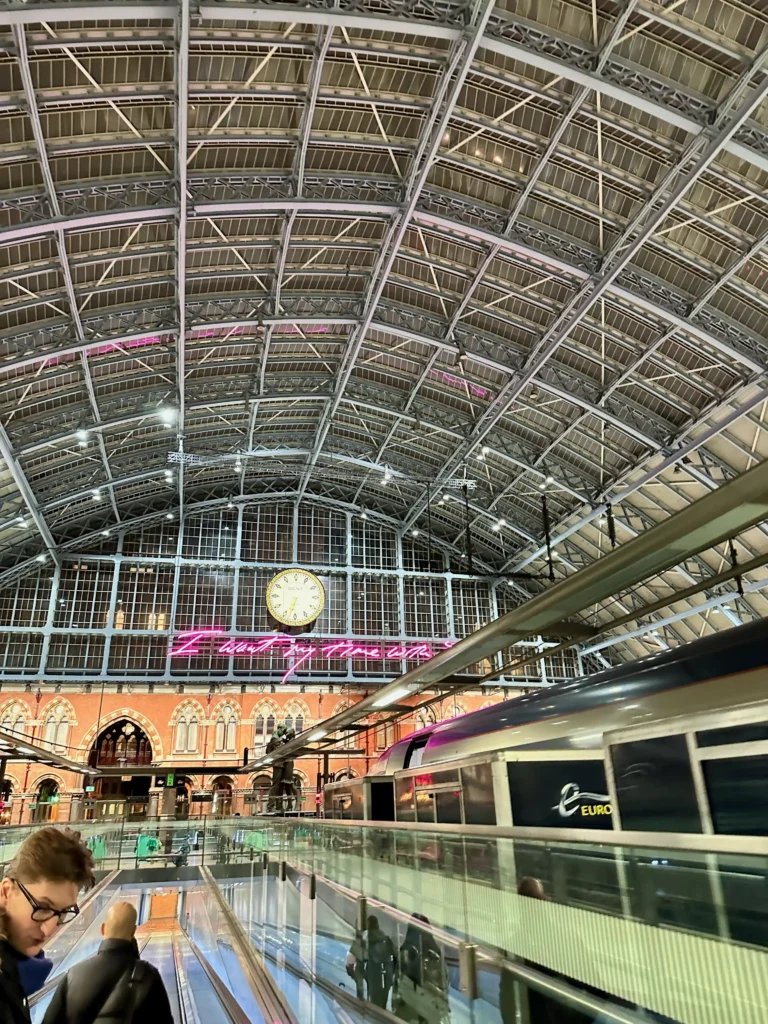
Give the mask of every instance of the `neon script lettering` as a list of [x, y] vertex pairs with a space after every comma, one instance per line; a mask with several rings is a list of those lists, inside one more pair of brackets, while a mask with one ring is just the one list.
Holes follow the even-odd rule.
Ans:
[[193, 657], [201, 654], [210, 644], [213, 655], [227, 657], [257, 657], [273, 652], [292, 662], [284, 676], [283, 681], [312, 657], [321, 657], [326, 659], [393, 660], [419, 661], [429, 659], [441, 650], [449, 649], [454, 645], [448, 640], [434, 646], [425, 642], [408, 645], [380, 645], [348, 640], [321, 640], [313, 642], [302, 642], [284, 634], [272, 634], [261, 637], [229, 637], [219, 630], [194, 630], [178, 634], [173, 640], [170, 652], [170, 657]]

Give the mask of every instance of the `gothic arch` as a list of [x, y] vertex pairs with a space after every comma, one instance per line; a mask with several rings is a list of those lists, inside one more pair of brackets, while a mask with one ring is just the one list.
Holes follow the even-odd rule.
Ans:
[[60, 752], [66, 752], [71, 745], [72, 729], [77, 723], [75, 709], [70, 701], [62, 697], [56, 697], [47, 702], [39, 712], [40, 726], [39, 734], [44, 743]]
[[23, 727], [25, 732], [33, 716], [30, 706], [24, 701], [17, 698], [12, 698], [4, 702], [0, 707], [0, 725], [4, 724], [6, 728], [13, 730], [19, 719], [23, 719], [24, 723]]
[[4, 777], [4, 781], [10, 782], [12, 791], [17, 794], [21, 792], [21, 785], [16, 775], [12, 772], [6, 771]]
[[309, 706], [306, 701], [292, 697], [284, 703], [282, 710], [283, 714], [292, 713], [294, 717], [298, 714], [302, 715], [306, 721], [312, 718]]
[[121, 719], [125, 719], [140, 727], [151, 741], [153, 761], [161, 761], [165, 759], [161, 737], [158, 731], [150, 720], [143, 715], [130, 708], [123, 708], [104, 715], [99, 722], [94, 724], [88, 731], [81, 742], [81, 749], [87, 753], [91, 748], [96, 740], [97, 732], [101, 733], [109, 725]]
[[182, 713], [187, 713], [191, 711], [197, 715], [199, 721], [202, 725], [206, 717], [205, 711], [202, 704], [198, 701], [192, 698], [186, 698], [177, 705], [168, 723], [170, 728], [174, 727]]
[[62, 792], [66, 788], [63, 777], [63, 776], [55, 772], [48, 770], [35, 779], [30, 787], [34, 791], [38, 791], [43, 783], [50, 781], [55, 783]]
[[238, 702], [233, 699], [229, 700], [225, 698], [218, 701], [211, 711], [210, 716], [210, 723], [214, 723], [225, 708], [230, 708], [232, 713], [239, 725], [242, 715], [242, 710]]

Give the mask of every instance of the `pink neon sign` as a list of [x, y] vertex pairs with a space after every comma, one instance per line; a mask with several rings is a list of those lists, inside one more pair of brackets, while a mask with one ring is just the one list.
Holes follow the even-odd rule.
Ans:
[[272, 634], [261, 637], [242, 637], [226, 635], [223, 630], [203, 629], [184, 632], [173, 637], [170, 657], [195, 657], [210, 645], [215, 656], [230, 657], [256, 657], [275, 652], [291, 663], [283, 677], [283, 682], [303, 664], [313, 657], [322, 657], [328, 660], [351, 658], [377, 661], [384, 660], [420, 661], [430, 659], [441, 650], [449, 649], [454, 645], [448, 640], [435, 645], [424, 642], [409, 645], [361, 643], [353, 639], [304, 641], [282, 634]]

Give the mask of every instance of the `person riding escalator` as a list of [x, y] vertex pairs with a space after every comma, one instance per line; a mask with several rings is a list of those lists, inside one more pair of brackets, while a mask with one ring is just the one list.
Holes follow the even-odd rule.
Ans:
[[392, 1007], [393, 1012], [400, 1020], [413, 1024], [447, 1024], [450, 1018], [448, 994], [448, 976], [443, 956], [432, 934], [420, 925], [429, 925], [428, 918], [415, 912], [409, 925], [399, 951]]

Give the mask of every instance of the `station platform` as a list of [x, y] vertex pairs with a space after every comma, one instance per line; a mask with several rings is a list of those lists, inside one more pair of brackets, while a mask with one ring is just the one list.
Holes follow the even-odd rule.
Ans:
[[[180, 822], [82, 824], [82, 835], [94, 850], [102, 879], [77, 920], [59, 932], [48, 951], [57, 966], [50, 982], [33, 1006], [33, 1022], [41, 1022], [54, 982], [69, 966], [96, 951], [101, 921], [112, 899], [130, 899], [138, 905], [142, 954], [162, 970], [178, 1022], [257, 1021], [434, 1021], [440, 1024], [573, 1024], [654, 1021], [694, 1024], [757, 1024], [768, 1019], [768, 859], [765, 840], [687, 835], [577, 832], [556, 838], [531, 830], [258, 818]], [[360, 929], [373, 914], [395, 953], [414, 943], [431, 962], [418, 985], [402, 969], [378, 986], [350, 968], [350, 955], [361, 955]], [[544, 899], [517, 893], [520, 878], [539, 879]], [[13, 848], [14, 830], [4, 830], [3, 860]]]

